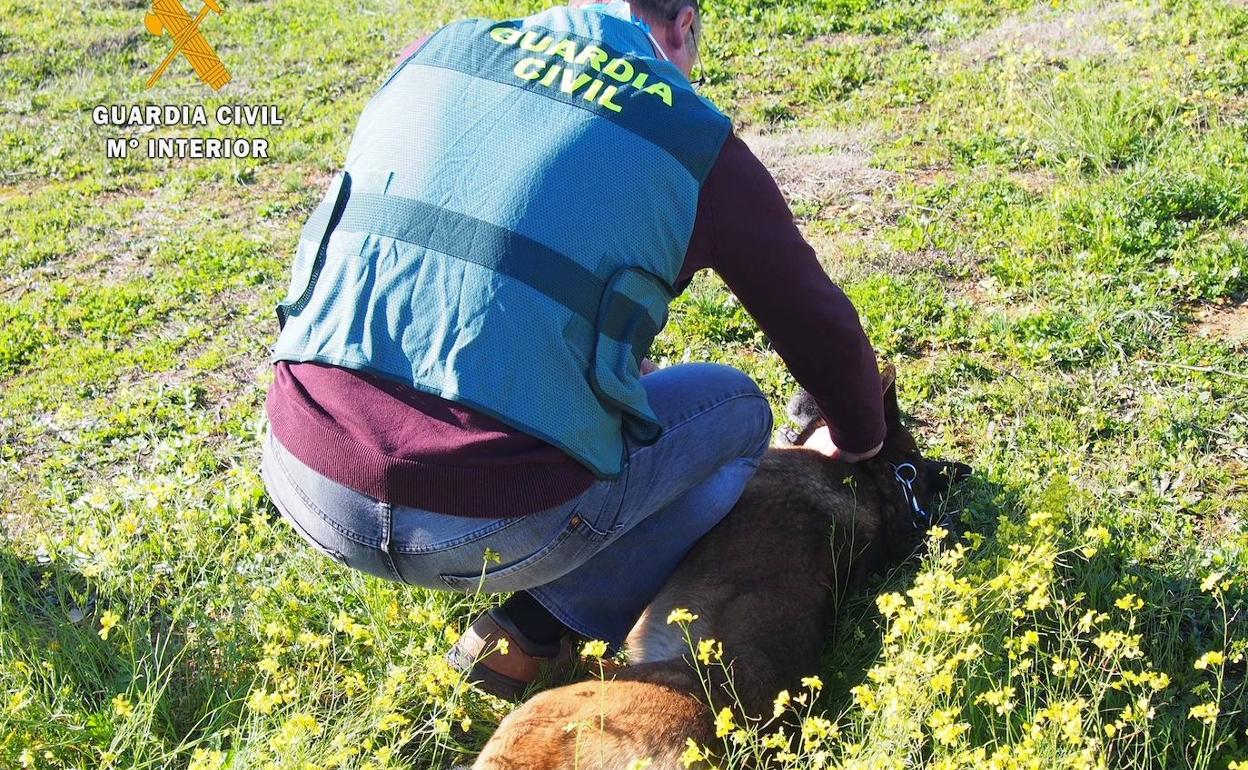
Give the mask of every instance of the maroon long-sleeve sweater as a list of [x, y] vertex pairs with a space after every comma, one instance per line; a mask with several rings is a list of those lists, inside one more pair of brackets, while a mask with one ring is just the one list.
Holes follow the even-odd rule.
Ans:
[[[342, 484], [382, 500], [453, 515], [506, 517], [527, 514], [557, 505], [584, 491], [595, 479], [590, 471], [560, 450], [499, 421], [443, 399], [366, 373], [317, 363], [278, 363], [265, 406], [276, 438], [304, 464]], [[796, 380], [816, 398], [836, 445], [849, 452], [863, 452], [881, 443], [885, 433], [876, 358], [850, 301], [825, 273], [796, 226], [788, 206], [768, 171], [736, 135], [729, 137], [701, 192], [693, 233], [676, 287], [682, 291], [695, 271], [709, 267], [719, 274], [762, 328]]]

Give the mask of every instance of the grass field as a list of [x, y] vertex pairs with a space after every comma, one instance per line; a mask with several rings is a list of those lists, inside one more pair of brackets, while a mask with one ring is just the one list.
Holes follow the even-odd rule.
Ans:
[[[901, 399], [929, 453], [973, 463], [978, 474], [954, 500], [964, 523], [925, 559], [844, 608], [816, 692], [797, 736], [745, 724], [725, 768], [754, 752], [779, 766], [1212, 768], [1248, 761], [1245, 679], [1248, 510], [1248, 7], [1242, 0], [1047, 4], [969, 0], [712, 0], [706, 11], [707, 89], [774, 170], [829, 271], [853, 296], [877, 350], [900, 367]], [[0, 768], [220, 768], [441, 767], [475, 753], [506, 708], [463, 687], [440, 658], [480, 603], [349, 574], [311, 551], [268, 508], [256, 471], [274, 316], [299, 228], [343, 155], [357, 114], [406, 41], [458, 15], [517, 16], [538, 4], [296, 0], [232, 3], [203, 25], [234, 78], [215, 96], [179, 60], [150, 93], [142, 85], [170, 44], [143, 31], [143, 1], [0, 0], [0, 718]], [[148, 134], [91, 124], [92, 106], [144, 102], [278, 104], [286, 125], [270, 129], [156, 129], [151, 136], [246, 134], [270, 139], [267, 161], [105, 159], [105, 138]], [[702, 277], [681, 297], [655, 358], [727, 361], [754, 374], [779, 409], [793, 384], [766, 340], [716, 279]]]

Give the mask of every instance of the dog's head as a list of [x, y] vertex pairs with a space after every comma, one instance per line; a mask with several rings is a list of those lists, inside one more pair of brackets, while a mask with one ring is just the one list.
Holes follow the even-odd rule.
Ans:
[[[928, 529], [939, 523], [935, 505], [955, 484], [969, 477], [973, 469], [961, 463], [924, 459], [913, 435], [903, 423], [897, 397], [895, 368], [888, 364], [881, 374], [886, 435], [882, 449], [876, 457], [846, 467], [845, 463], [829, 463], [829, 472], [845, 474], [865, 493], [868, 488], [878, 503], [880, 536], [888, 561], [899, 562], [911, 555], [922, 542]], [[789, 404], [789, 413], [799, 427], [785, 436], [791, 444], [801, 445], [823, 423], [812, 397], [802, 389]]]
[[925, 459], [913, 435], [903, 422], [897, 398], [895, 368], [889, 364], [882, 373], [884, 415], [887, 431], [883, 447], [875, 458], [860, 464], [859, 474], [870, 475], [886, 503], [882, 504], [883, 523], [892, 557], [897, 560], [905, 559], [917, 548], [930, 528], [942, 522], [936, 506], [953, 485], [969, 477], [973, 470], [966, 464]]

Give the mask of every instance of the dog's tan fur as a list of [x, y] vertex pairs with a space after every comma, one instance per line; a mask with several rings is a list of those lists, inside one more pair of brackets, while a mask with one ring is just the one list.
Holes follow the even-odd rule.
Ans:
[[[924, 467], [910, 434], [900, 424], [892, 387], [885, 397], [889, 431], [882, 453], [872, 460], [850, 466], [806, 449], [771, 449], [756, 474], [728, 516], [694, 547], [634, 628], [625, 646], [630, 662], [605, 681], [591, 680], [543, 692], [506, 717], [477, 760], [475, 770], [625, 770], [633, 760], [651, 759], [650, 770], [677, 770], [687, 737], [706, 745], [715, 745], [712, 711], [728, 704], [722, 679], [711, 678], [711, 704], [705, 704], [704, 688], [687, 660], [691, 652], [679, 626], [665, 622], [672, 609], [685, 608], [699, 616], [690, 627], [693, 638], [714, 638], [723, 644], [734, 690], [746, 715], [770, 715], [772, 701], [780, 690], [796, 688], [801, 677], [815, 673], [838, 598], [866, 577], [913, 552], [919, 535], [894, 475], [893, 466], [906, 461]], [[915, 490], [926, 504], [927, 491], [921, 474]]]

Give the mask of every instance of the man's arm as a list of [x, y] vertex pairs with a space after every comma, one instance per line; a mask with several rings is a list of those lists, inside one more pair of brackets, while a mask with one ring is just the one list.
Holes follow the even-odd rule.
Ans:
[[697, 216], [709, 220], [696, 230], [690, 250], [705, 250], [707, 262], [723, 279], [766, 334], [796, 380], [813, 395], [829, 428], [829, 438], [847, 457], [870, 454], [883, 442], [885, 430], [880, 379], [875, 354], [862, 328], [856, 310], [841, 289], [830, 280], [797, 227], [790, 210], [770, 173], [737, 136], [730, 135], [704, 186]]

